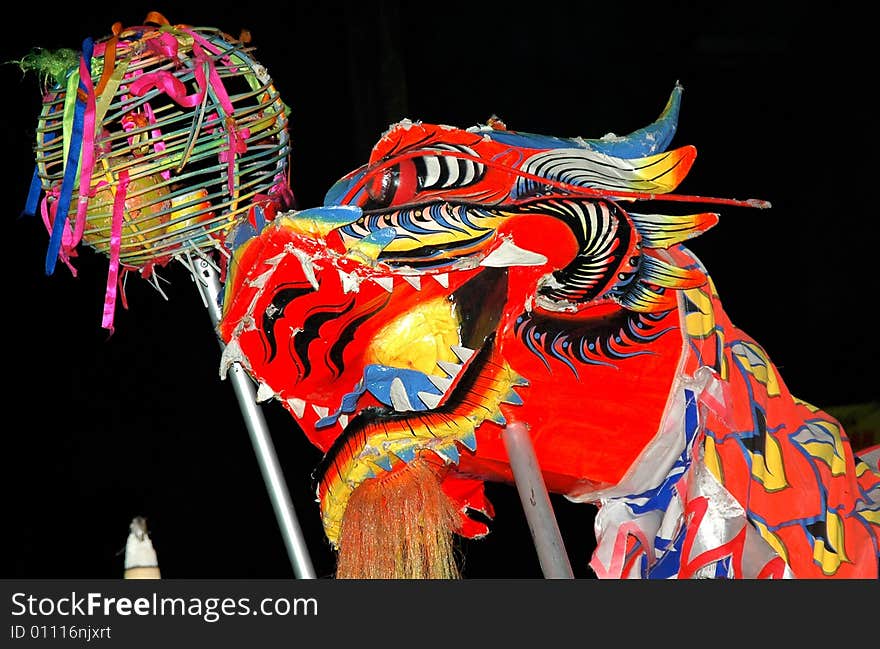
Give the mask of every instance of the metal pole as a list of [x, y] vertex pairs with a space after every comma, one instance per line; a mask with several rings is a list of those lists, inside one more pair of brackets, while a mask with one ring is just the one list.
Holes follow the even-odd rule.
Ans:
[[[315, 573], [274, 448], [272, 441], [261, 412], [257, 406], [253, 382], [240, 365], [235, 362], [226, 374], [230, 378], [244, 416], [261, 471], [277, 518], [291, 563], [297, 579], [315, 579]], [[221, 313], [219, 304], [220, 286], [219, 277], [214, 267], [203, 258], [197, 258], [192, 265], [195, 280], [207, 307], [215, 328], [219, 323]]]
[[502, 435], [509, 458], [515, 481], [544, 576], [549, 579], [573, 579], [574, 577], [548, 493], [542, 476], [528, 431], [524, 423], [512, 423], [504, 428]]

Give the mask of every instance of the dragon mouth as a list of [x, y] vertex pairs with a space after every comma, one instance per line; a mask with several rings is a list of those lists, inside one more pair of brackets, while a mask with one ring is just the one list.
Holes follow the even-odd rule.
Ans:
[[424, 409], [412, 409], [408, 395], [393, 390], [390, 407], [369, 407], [361, 410], [349, 419], [346, 427], [327, 452], [316, 471], [319, 481], [317, 492], [325, 534], [333, 547], [338, 547], [342, 519], [352, 493], [365, 481], [383, 477], [429, 454], [440, 460], [431, 463], [452, 470], [458, 465], [462, 453], [476, 453], [476, 429], [486, 421], [499, 425], [505, 424], [501, 403], [516, 405], [523, 403], [513, 387], [528, 385], [501, 357], [495, 344], [495, 331], [501, 317], [506, 288], [506, 270], [493, 268], [480, 273], [456, 290], [451, 297], [458, 311], [461, 344], [450, 347], [462, 364], [439, 361], [438, 365], [449, 377], [441, 381], [431, 381], [442, 393], [429, 396], [420, 391], [419, 396], [428, 407]]

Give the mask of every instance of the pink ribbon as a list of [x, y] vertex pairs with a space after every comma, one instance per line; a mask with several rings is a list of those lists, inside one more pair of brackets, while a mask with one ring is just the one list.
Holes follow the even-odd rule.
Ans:
[[194, 69], [198, 86], [198, 91], [191, 95], [187, 95], [185, 85], [170, 72], [163, 70], [153, 72], [142, 75], [128, 84], [130, 92], [134, 95], [139, 97], [154, 89], [158, 89], [166, 94], [182, 107], [192, 108], [200, 104], [207, 89], [205, 82], [204, 72], [199, 65]]
[[113, 325], [115, 306], [118, 291], [119, 265], [121, 242], [121, 236], [125, 207], [125, 202], [129, 181], [129, 175], [127, 170], [121, 170], [119, 176], [119, 180], [113, 206], [112, 225], [110, 245], [110, 260], [104, 301], [102, 327], [113, 333], [114, 329]]
[[175, 60], [177, 59], [178, 49], [178, 41], [170, 32], [162, 32], [157, 36], [146, 39], [147, 48], [160, 56]]

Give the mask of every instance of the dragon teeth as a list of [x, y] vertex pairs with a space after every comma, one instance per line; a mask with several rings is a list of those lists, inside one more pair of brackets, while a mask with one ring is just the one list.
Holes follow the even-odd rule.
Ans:
[[305, 410], [306, 402], [302, 399], [296, 398], [292, 398], [287, 400], [287, 402], [293, 411], [297, 418], [302, 418]]
[[275, 392], [264, 382], [260, 382], [255, 398], [256, 403], [260, 403], [271, 400], [275, 396]]
[[432, 409], [437, 407], [442, 399], [443, 395], [441, 393], [440, 395], [421, 391], [417, 393], [418, 396], [427, 407]]
[[410, 401], [404, 385], [402, 381], [398, 376], [392, 382], [390, 386], [390, 392], [389, 394], [392, 405], [396, 411], [402, 412], [415, 410]]
[[454, 345], [449, 348], [464, 364], [476, 352], [474, 350], [466, 347]]
[[401, 277], [414, 288], [417, 290], [421, 290], [421, 278], [416, 275], [402, 275]]
[[431, 449], [436, 453], [451, 463], [458, 464], [460, 458], [460, 454], [454, 443], [447, 446], [439, 447]]
[[514, 373], [512, 377], [514, 386], [525, 387], [530, 385], [527, 379], [519, 375]]
[[393, 449], [391, 452], [399, 458], [402, 462], [408, 463], [412, 461], [415, 457], [415, 451], [414, 447], [406, 445], [408, 446], [402, 446], [398, 448]]
[[314, 411], [318, 416], [319, 418], [323, 418], [328, 416], [329, 412], [329, 408], [324, 406], [320, 406], [313, 404], [311, 406]]
[[[292, 411], [296, 418], [301, 419], [305, 415], [306, 406], [310, 406], [317, 416], [319, 421], [329, 417], [329, 407], [312, 404], [308, 404], [305, 400], [298, 398], [290, 398], [285, 401]], [[343, 414], [339, 414], [335, 421], [343, 430], [348, 426], [349, 420], [349, 415]], [[321, 425], [329, 425], [335, 422], [325, 422]]]
[[447, 373], [450, 378], [454, 378], [462, 369], [462, 365], [448, 362], [446, 361], [437, 361], [437, 365]]
[[358, 290], [361, 280], [356, 273], [347, 273], [341, 270], [337, 270], [344, 293], [350, 293]]
[[469, 432], [464, 434], [459, 440], [463, 445], [471, 451], [475, 453], [477, 445], [476, 436], [473, 430]]
[[448, 277], [448, 273], [439, 274], [431, 275], [432, 278], [439, 283], [442, 287], [447, 288], [449, 284]]
[[487, 418], [488, 420], [493, 422], [501, 426], [505, 426], [507, 423], [506, 419], [503, 415], [500, 410], [496, 410], [496, 411], [490, 414]]
[[372, 281], [379, 285], [383, 288], [389, 293], [393, 291], [393, 277], [388, 276], [384, 277], [380, 277], [371, 277]]
[[511, 388], [505, 395], [502, 400], [502, 402], [514, 405], [523, 405], [523, 401], [521, 397]]
[[448, 378], [436, 375], [430, 374], [425, 375], [431, 383], [440, 391], [445, 394], [449, 388], [452, 384], [452, 380]]

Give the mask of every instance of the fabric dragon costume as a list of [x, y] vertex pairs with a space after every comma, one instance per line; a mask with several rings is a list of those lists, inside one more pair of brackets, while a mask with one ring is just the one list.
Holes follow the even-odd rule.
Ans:
[[627, 136], [568, 139], [510, 131], [497, 119], [466, 130], [405, 120], [390, 127], [375, 146], [368, 162], [333, 185], [322, 207], [286, 213], [256, 228], [246, 223], [231, 239], [234, 249], [227, 273], [219, 333], [225, 345], [221, 374], [238, 361], [259, 384], [258, 400], [278, 399], [325, 457], [315, 476], [325, 535], [338, 554], [338, 577], [459, 577], [448, 549], [454, 534], [472, 538], [486, 534], [494, 512], [483, 491], [484, 481], [514, 482], [501, 434], [506, 423], [527, 425], [548, 491], [599, 507], [594, 523], [597, 545], [589, 565], [599, 578], [877, 578], [880, 529], [880, 477], [874, 448], [856, 455], [837, 419], [791, 395], [765, 350], [729, 320], [705, 267], [682, 243], [717, 224], [714, 211], [671, 215], [630, 209], [647, 200], [768, 207], [766, 203], [673, 194], [696, 158], [691, 145], [667, 150], [677, 127], [682, 88], [677, 84], [657, 121]]

